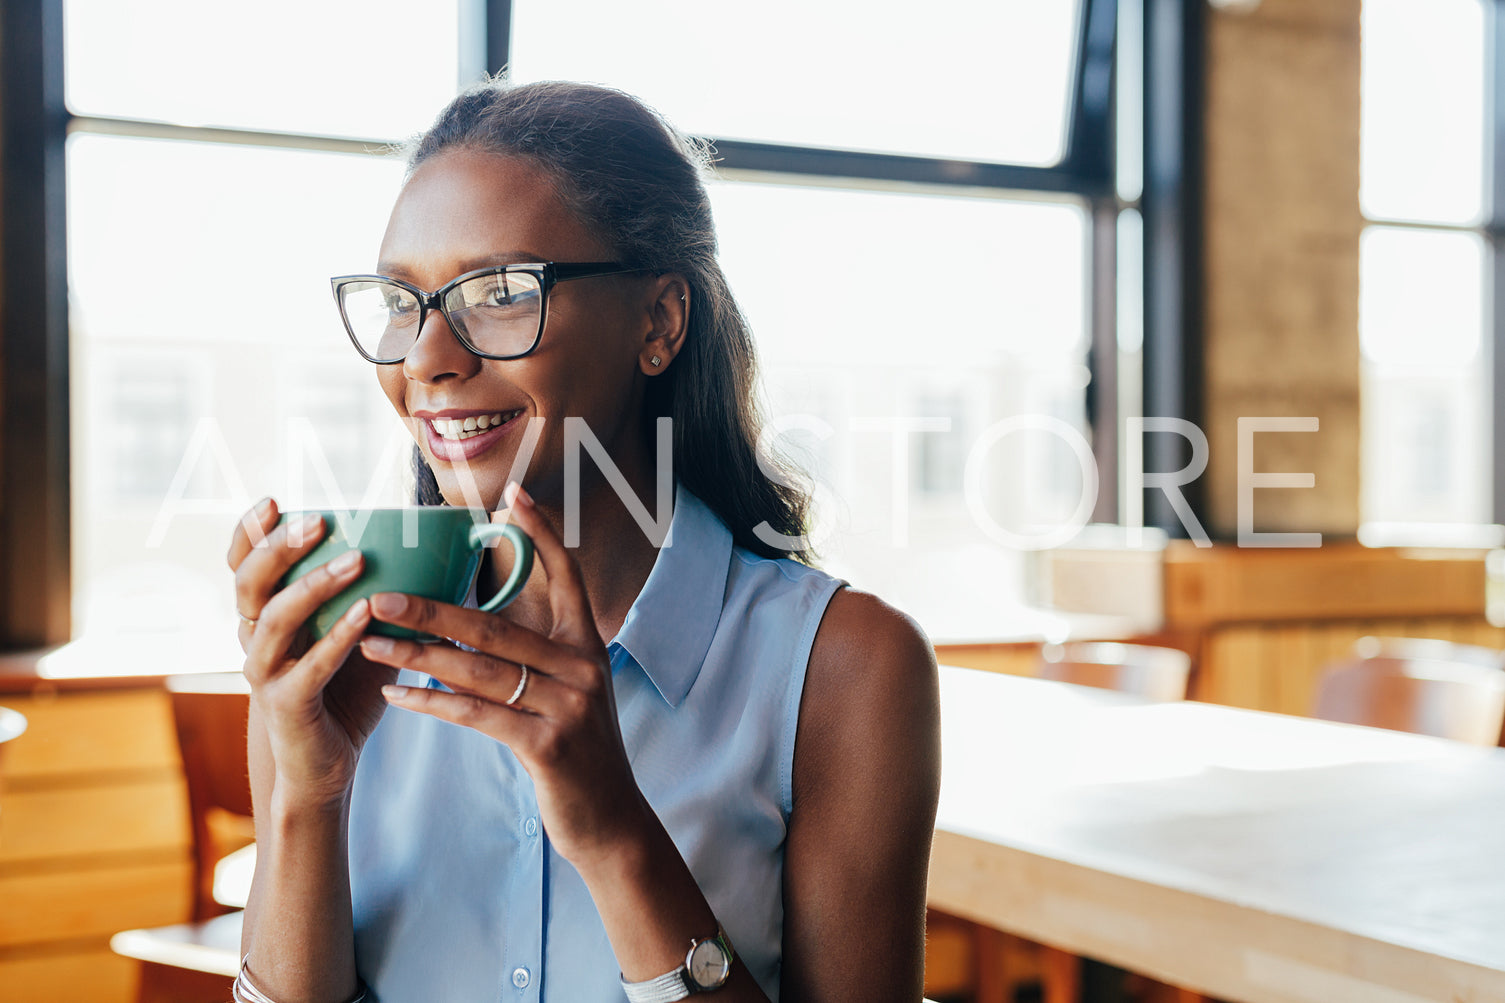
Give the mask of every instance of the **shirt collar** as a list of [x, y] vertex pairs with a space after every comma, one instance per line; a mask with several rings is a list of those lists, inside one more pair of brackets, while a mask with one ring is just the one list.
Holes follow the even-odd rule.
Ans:
[[612, 643], [630, 655], [670, 706], [678, 706], [695, 682], [717, 628], [722, 609], [732, 550], [732, 535], [718, 517], [689, 490], [677, 484], [670, 530], [647, 579]]

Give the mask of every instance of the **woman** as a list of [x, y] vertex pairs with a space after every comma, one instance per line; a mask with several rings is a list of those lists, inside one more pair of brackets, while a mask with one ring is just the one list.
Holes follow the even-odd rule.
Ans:
[[[299, 643], [298, 625], [360, 573], [360, 560], [332, 563], [279, 592], [283, 572], [319, 538], [291, 547], [270, 499], [245, 517], [230, 546], [253, 700], [248, 730], [259, 861], [245, 923], [242, 991], [285, 1003], [357, 999], [361, 977], [380, 1001], [677, 999], [701, 991], [725, 1000], [911, 1001], [920, 997], [926, 869], [939, 780], [938, 699], [933, 652], [906, 616], [800, 562], [806, 498], [757, 463], [752, 342], [715, 259], [715, 238], [697, 154], [636, 100], [602, 87], [482, 85], [455, 99], [418, 144], [382, 243], [378, 271], [396, 282], [362, 279], [340, 295], [377, 292], [391, 310], [419, 318], [405, 339], [347, 327], [418, 442], [421, 501], [500, 506], [535, 540], [541, 570], [502, 615], [385, 593], [355, 604], [336, 629], [310, 647]], [[671, 544], [661, 550], [640, 523], [654, 514], [658, 418], [673, 419]], [[540, 304], [527, 336], [492, 337], [468, 318], [471, 304]], [[362, 638], [372, 619], [444, 635], [453, 645]], [[788, 282], [814, 280], [799, 262], [769, 262]], [[524, 475], [513, 466], [533, 428], [540, 432]], [[506, 271], [499, 266], [543, 262], [594, 266]], [[507, 571], [486, 562], [479, 591]], [[595, 462], [568, 464], [583, 439]]]

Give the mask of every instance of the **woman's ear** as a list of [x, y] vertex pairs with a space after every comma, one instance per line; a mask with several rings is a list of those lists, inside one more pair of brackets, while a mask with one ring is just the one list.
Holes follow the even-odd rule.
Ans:
[[689, 312], [693, 305], [691, 288], [684, 276], [678, 273], [665, 273], [654, 278], [650, 287], [649, 322], [639, 354], [640, 369], [645, 375], [654, 376], [666, 371], [683, 345], [688, 330]]

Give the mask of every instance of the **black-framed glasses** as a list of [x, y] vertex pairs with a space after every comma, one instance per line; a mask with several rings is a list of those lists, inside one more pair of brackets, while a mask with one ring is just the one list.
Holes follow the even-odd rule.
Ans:
[[618, 262], [559, 263], [540, 262], [494, 266], [462, 274], [431, 293], [401, 280], [379, 275], [353, 275], [331, 278], [331, 286], [347, 331], [359, 354], [375, 364], [396, 364], [404, 359], [416, 341], [430, 311], [440, 311], [457, 339], [471, 352], [483, 358], [507, 361], [535, 351], [544, 330], [549, 293], [557, 282], [644, 270]]

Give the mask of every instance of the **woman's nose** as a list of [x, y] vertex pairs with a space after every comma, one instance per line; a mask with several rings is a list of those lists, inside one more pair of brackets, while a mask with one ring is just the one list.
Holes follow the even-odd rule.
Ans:
[[467, 349], [459, 340], [440, 311], [436, 309], [429, 311], [415, 341], [404, 359], [404, 372], [410, 379], [432, 383], [451, 377], [464, 378], [474, 374], [479, 369], [481, 360]]

